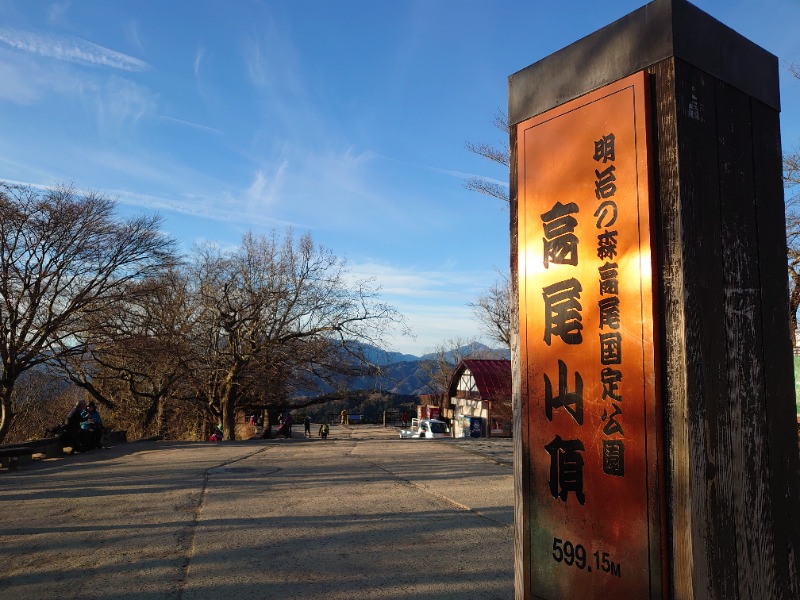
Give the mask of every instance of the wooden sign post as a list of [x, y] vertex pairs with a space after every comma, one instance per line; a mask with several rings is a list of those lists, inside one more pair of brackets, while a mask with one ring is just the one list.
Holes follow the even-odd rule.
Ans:
[[519, 599], [600, 598], [800, 598], [800, 504], [798, 447], [788, 315], [785, 230], [781, 172], [777, 59], [683, 0], [655, 0], [641, 9], [510, 77], [509, 114], [511, 129], [512, 267], [516, 332], [513, 344], [516, 496], [515, 587]]

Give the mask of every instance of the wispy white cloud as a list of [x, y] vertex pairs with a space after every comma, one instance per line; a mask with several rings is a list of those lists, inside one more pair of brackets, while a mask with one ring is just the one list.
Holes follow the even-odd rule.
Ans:
[[337, 208], [336, 214], [328, 215], [338, 226], [361, 221], [367, 213], [374, 216], [381, 215], [397, 226], [411, 218], [404, 204], [396, 201], [395, 192], [375, 185], [376, 171], [381, 166], [377, 164], [376, 154], [368, 150], [359, 150], [352, 146], [344, 148], [333, 147], [322, 149], [307, 145], [302, 139], [293, 149], [292, 155], [293, 163], [297, 163], [299, 172], [305, 175], [302, 181], [303, 195], [314, 199], [315, 206], [308, 206], [309, 209], [316, 211], [321, 207], [330, 207], [334, 202]]
[[507, 179], [501, 180], [489, 177], [482, 173], [480, 174], [471, 173], [458, 170], [442, 168], [430, 165], [421, 165], [398, 160], [390, 157], [383, 157], [387, 160], [395, 162], [404, 166], [419, 169], [424, 169], [429, 171], [443, 174], [448, 176], [466, 181], [475, 178], [480, 178], [485, 180], [505, 187], [509, 187], [509, 182]]
[[0, 59], [0, 81], [2, 81], [2, 85], [0, 85], [0, 99], [9, 101], [23, 105], [31, 105], [41, 97], [40, 90], [40, 84], [35, 81], [30, 72], [23, 72], [19, 65], [6, 62]]
[[155, 112], [158, 104], [157, 96], [148, 88], [127, 79], [114, 75], [108, 79], [102, 80], [94, 80], [88, 79], [81, 83], [81, 89], [84, 99], [94, 104], [95, 112], [95, 117], [100, 128], [113, 131], [120, 125], [137, 121], [144, 116]]
[[252, 38], [247, 38], [245, 42], [245, 62], [250, 80], [258, 88], [266, 87], [270, 80], [270, 75], [268, 69], [268, 63], [262, 49], [260, 40]]
[[199, 76], [202, 63], [205, 56], [205, 49], [202, 47], [198, 47], [195, 56], [193, 64], [193, 70], [195, 77]]
[[380, 289], [381, 297], [396, 308], [404, 317], [415, 338], [394, 336], [391, 343], [393, 350], [418, 354], [421, 348], [430, 351], [447, 339], [481, 339], [480, 327], [467, 303], [473, 299], [479, 291], [489, 286], [494, 275], [492, 271], [483, 272], [450, 270], [446, 263], [437, 269], [425, 269], [415, 265], [402, 265], [373, 262], [348, 264], [348, 277], [354, 280], [371, 279]]
[[236, 151], [242, 164], [250, 163], [255, 166], [252, 177], [244, 188], [249, 190], [247, 197], [254, 209], [268, 205], [288, 219], [308, 223], [315, 228], [320, 227], [331, 230], [350, 230], [360, 227], [366, 214], [384, 218], [395, 225], [413, 218], [400, 202], [395, 202], [393, 196], [375, 186], [373, 165], [375, 154], [367, 150], [358, 150], [352, 146], [337, 147], [333, 144], [325, 146], [317, 140], [309, 144], [310, 137], [304, 129], [304, 135], [294, 135], [289, 139], [273, 139], [267, 131], [256, 133], [255, 138], [248, 148], [237, 147]]
[[423, 352], [433, 352], [437, 346], [449, 340], [457, 339], [466, 340], [481, 340], [482, 336], [477, 322], [468, 307], [454, 306], [433, 306], [415, 303], [400, 303], [394, 305], [399, 312], [403, 314], [410, 329], [414, 335], [414, 339], [397, 337], [393, 339], [394, 350], [416, 354]]
[[148, 64], [140, 59], [110, 49], [76, 37], [22, 31], [6, 28], [0, 28], [0, 41], [16, 49], [55, 59], [89, 66], [106, 67], [131, 72], [142, 71], [148, 68]]
[[[218, 222], [238, 224], [244, 227], [291, 228], [301, 229], [305, 227], [300, 224], [273, 218], [261, 212], [249, 212], [241, 210], [241, 206], [232, 205], [216, 196], [204, 196], [188, 193], [172, 196], [162, 196], [140, 193], [125, 189], [116, 189], [112, 188], [102, 189], [92, 188], [91, 192], [102, 194], [125, 206], [160, 212], [167, 211]], [[13, 185], [19, 185], [44, 190], [53, 186], [35, 182], [31, 182], [0, 178], [0, 180]], [[89, 189], [76, 189], [79, 194], [90, 193]]]
[[464, 180], [476, 178], [482, 179], [495, 184], [509, 188], [509, 180], [501, 180], [488, 177], [483, 174], [475, 174], [452, 170], [433, 167], [426, 167], [429, 169], [436, 172], [442, 173], [449, 176]]
[[299, 224], [289, 222], [274, 218], [261, 212], [250, 212], [242, 210], [240, 206], [232, 205], [227, 202], [221, 202], [219, 197], [206, 197], [195, 194], [183, 194], [178, 196], [166, 197], [138, 193], [127, 190], [117, 190], [111, 189], [103, 191], [121, 203], [130, 206], [152, 210], [173, 212], [223, 223], [231, 223], [241, 225], [245, 227], [299, 227]]
[[164, 115], [157, 115], [157, 118], [177, 124], [207, 132], [217, 134], [222, 134], [223, 132], [219, 129], [212, 127], [177, 118]]
[[4, 178], [0, 178], [0, 180], [7, 184], [14, 186], [22, 186], [40, 190], [46, 190], [52, 187], [38, 183], [33, 183], [22, 181]]
[[71, 5], [71, 1], [66, 1], [62, 2], [55, 2], [50, 5], [47, 10], [47, 21], [51, 24], [63, 24], [66, 15]]
[[278, 200], [284, 177], [288, 169], [289, 163], [284, 160], [277, 167], [272, 177], [268, 177], [261, 169], [256, 172], [252, 183], [246, 191], [244, 196], [247, 198], [249, 207], [253, 210], [269, 205], [273, 204]]
[[[20, 55], [0, 44], [0, 81], [4, 82], [0, 87], [0, 99], [26, 106], [37, 104], [50, 108], [63, 103], [65, 99], [82, 103], [86, 109], [80, 118], [94, 119], [101, 128], [137, 120], [146, 114], [155, 112], [159, 97], [147, 87], [127, 78], [116, 71], [106, 73], [88, 72], [77, 69], [63, 68], [60, 64], [39, 60], [36, 56], [29, 54]], [[63, 115], [66, 109], [62, 107], [58, 111]]]
[[451, 269], [449, 261], [445, 261], [444, 268], [434, 269], [427, 269], [414, 265], [402, 267], [376, 262], [351, 263], [349, 271], [352, 277], [371, 279], [379, 284], [383, 293], [397, 297], [413, 298], [417, 301], [424, 299], [431, 301], [449, 299], [458, 296], [466, 295], [468, 300], [480, 290], [488, 286], [495, 274], [491, 271], [480, 272]]
[[244, 35], [242, 39], [242, 56], [247, 74], [254, 87], [262, 92], [278, 93], [282, 98], [293, 98], [295, 102], [304, 95], [302, 71], [299, 65], [298, 54], [293, 40], [287, 36], [286, 28], [279, 25], [271, 15], [263, 15], [256, 33]]
[[138, 21], [132, 19], [128, 24], [126, 28], [126, 37], [130, 44], [131, 44], [137, 48], [141, 51], [144, 49], [140, 36], [139, 27]]

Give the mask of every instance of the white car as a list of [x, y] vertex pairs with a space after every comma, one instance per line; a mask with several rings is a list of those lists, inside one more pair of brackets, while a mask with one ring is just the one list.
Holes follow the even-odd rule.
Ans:
[[410, 430], [400, 430], [400, 437], [405, 439], [410, 438], [439, 438], [448, 437], [450, 433], [449, 428], [445, 422], [432, 419], [424, 419], [422, 420], [412, 419], [412, 426]]

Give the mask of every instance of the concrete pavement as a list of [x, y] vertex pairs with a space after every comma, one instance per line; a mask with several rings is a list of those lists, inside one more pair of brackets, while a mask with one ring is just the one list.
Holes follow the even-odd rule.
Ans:
[[309, 439], [208, 443], [135, 443], [84, 455], [38, 462], [15, 472], [0, 473], [0, 599], [53, 598], [99, 599], [312, 598], [340, 599], [367, 598], [386, 599], [513, 598], [513, 484], [507, 442], [498, 442], [499, 453], [459, 440], [400, 440], [394, 430], [375, 426], [332, 427], [330, 440]]

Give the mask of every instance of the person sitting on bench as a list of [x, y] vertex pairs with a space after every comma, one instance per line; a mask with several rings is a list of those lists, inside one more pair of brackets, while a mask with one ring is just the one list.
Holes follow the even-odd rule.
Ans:
[[103, 433], [103, 424], [102, 419], [97, 410], [94, 402], [90, 401], [86, 406], [85, 410], [81, 414], [81, 427], [83, 438], [83, 442], [86, 449], [101, 448], [101, 440]]
[[70, 410], [64, 423], [66, 429], [64, 442], [72, 447], [72, 452], [83, 451], [83, 435], [81, 427], [82, 415], [86, 408], [86, 402], [82, 399], [77, 401], [74, 407]]

